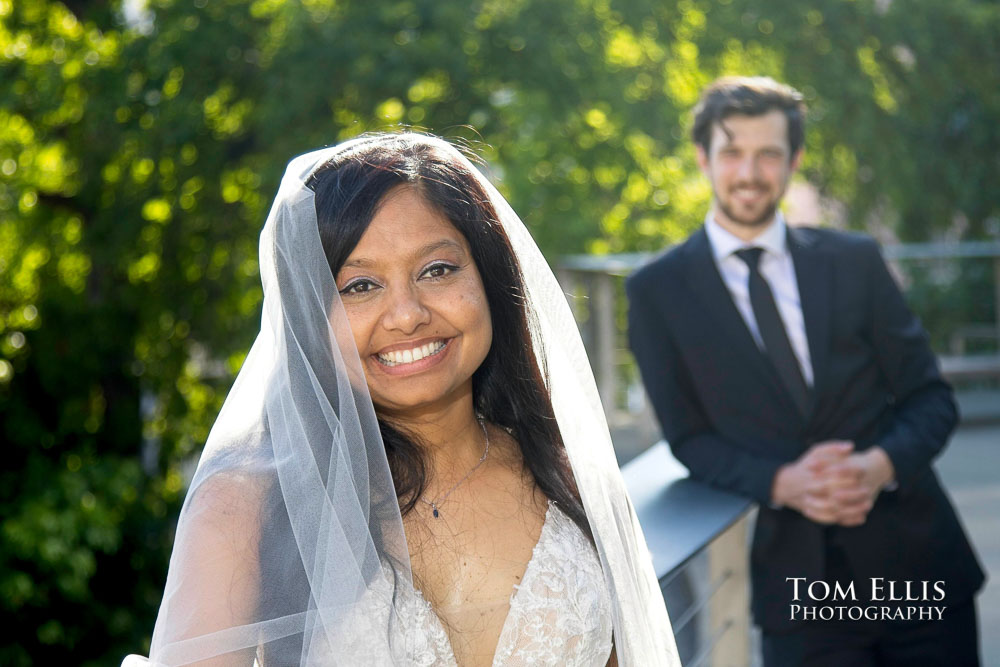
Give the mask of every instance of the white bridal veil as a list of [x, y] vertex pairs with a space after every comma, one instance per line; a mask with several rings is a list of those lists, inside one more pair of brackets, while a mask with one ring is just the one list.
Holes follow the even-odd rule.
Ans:
[[[352, 617], [358, 602], [387, 571], [396, 582], [411, 584], [408, 550], [381, 437], [350, 328], [320, 242], [313, 191], [304, 184], [318, 166], [378, 138], [366, 137], [301, 156], [289, 163], [260, 239], [260, 265], [264, 294], [261, 329], [212, 430], [181, 512], [164, 595], [152, 639], [149, 662], [154, 665], [253, 665], [335, 665], [338, 633], [365, 626]], [[422, 134], [394, 135], [397, 141], [430, 143], [475, 173], [492, 201], [522, 269], [536, 354], [546, 374], [554, 411], [596, 543], [611, 598], [616, 652], [622, 666], [678, 665], [672, 632], [645, 542], [619, 472], [594, 379], [571, 311], [555, 278], [522, 222], [495, 188], [451, 144]], [[373, 664], [407, 664], [412, 639], [392, 630], [400, 621], [391, 594], [386, 597], [384, 619], [366, 626]], [[124, 664], [146, 664], [146, 660], [131, 655]]]

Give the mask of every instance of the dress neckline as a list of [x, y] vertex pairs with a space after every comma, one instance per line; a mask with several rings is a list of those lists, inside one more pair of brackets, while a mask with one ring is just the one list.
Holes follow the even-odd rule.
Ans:
[[[519, 582], [514, 584], [509, 598], [507, 614], [498, 637], [497, 643], [493, 650], [493, 658], [490, 663], [495, 667], [498, 650], [503, 643], [508, 632], [508, 628], [517, 599], [533, 570], [533, 566], [541, 549], [552, 530], [554, 510], [560, 512], [553, 500], [548, 500], [545, 516], [539, 536], [533, 548], [532, 553]], [[422, 591], [414, 585], [413, 589], [420, 604], [424, 605], [431, 616], [431, 620], [443, 634], [452, 662], [457, 665], [457, 658], [443, 622], [436, 612], [431, 604], [423, 595]]]

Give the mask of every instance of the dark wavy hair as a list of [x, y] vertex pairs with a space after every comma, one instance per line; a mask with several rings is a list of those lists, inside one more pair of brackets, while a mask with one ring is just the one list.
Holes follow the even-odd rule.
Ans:
[[[536, 360], [522, 274], [509, 239], [485, 190], [466, 164], [421, 135], [373, 134], [317, 168], [306, 184], [314, 191], [320, 238], [331, 270], [336, 275], [367, 229], [386, 195], [394, 188], [404, 185], [414, 188], [465, 237], [481, 277], [492, 318], [493, 332], [491, 349], [472, 379], [474, 409], [486, 420], [506, 429], [517, 442], [525, 465], [538, 488], [593, 539], [554, 415], [543, 372]], [[411, 511], [426, 488], [428, 474], [423, 445], [411, 434], [379, 417], [380, 427], [399, 505], [404, 515]]]
[[[787, 135], [791, 159], [804, 144], [804, 124], [806, 109], [802, 94], [793, 88], [767, 77], [723, 77], [715, 81], [704, 89], [698, 102], [693, 111], [692, 140], [707, 152], [710, 148], [712, 129], [714, 125], [733, 115], [759, 116], [774, 110], [782, 111], [787, 120]], [[723, 124], [722, 129], [728, 133]]]

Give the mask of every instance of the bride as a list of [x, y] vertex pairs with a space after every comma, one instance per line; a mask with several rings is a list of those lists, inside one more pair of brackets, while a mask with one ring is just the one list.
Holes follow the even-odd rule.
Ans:
[[[673, 635], [642, 535], [621, 479], [587, 359], [563, 294], [524, 226], [492, 185], [454, 147], [437, 138], [416, 134], [378, 134], [301, 156], [290, 163], [260, 239], [260, 266], [265, 295], [261, 330], [212, 430], [182, 510], [148, 662], [154, 665], [262, 665], [677, 665]], [[148, 664], [130, 655], [124, 665]]]

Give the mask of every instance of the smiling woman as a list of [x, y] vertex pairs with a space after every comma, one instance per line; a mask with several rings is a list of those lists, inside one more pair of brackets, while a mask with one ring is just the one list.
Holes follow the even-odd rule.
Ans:
[[365, 370], [368, 385], [377, 410], [399, 414], [414, 410], [435, 409], [435, 403], [446, 405], [471, 397], [472, 374], [481, 366], [491, 346], [492, 325], [485, 291], [470, 249], [462, 234], [413, 187], [404, 185], [387, 192], [363, 236], [342, 267], [337, 267], [337, 284]]
[[676, 665], [672, 634], [649, 556], [619, 474], [593, 380], [569, 307], [529, 235], [499, 194], [454, 147], [430, 136], [372, 135], [291, 162], [261, 238], [261, 271], [266, 295], [261, 331], [207, 443], [182, 513], [149, 661], [158, 665], [420, 664], [425, 665]]

